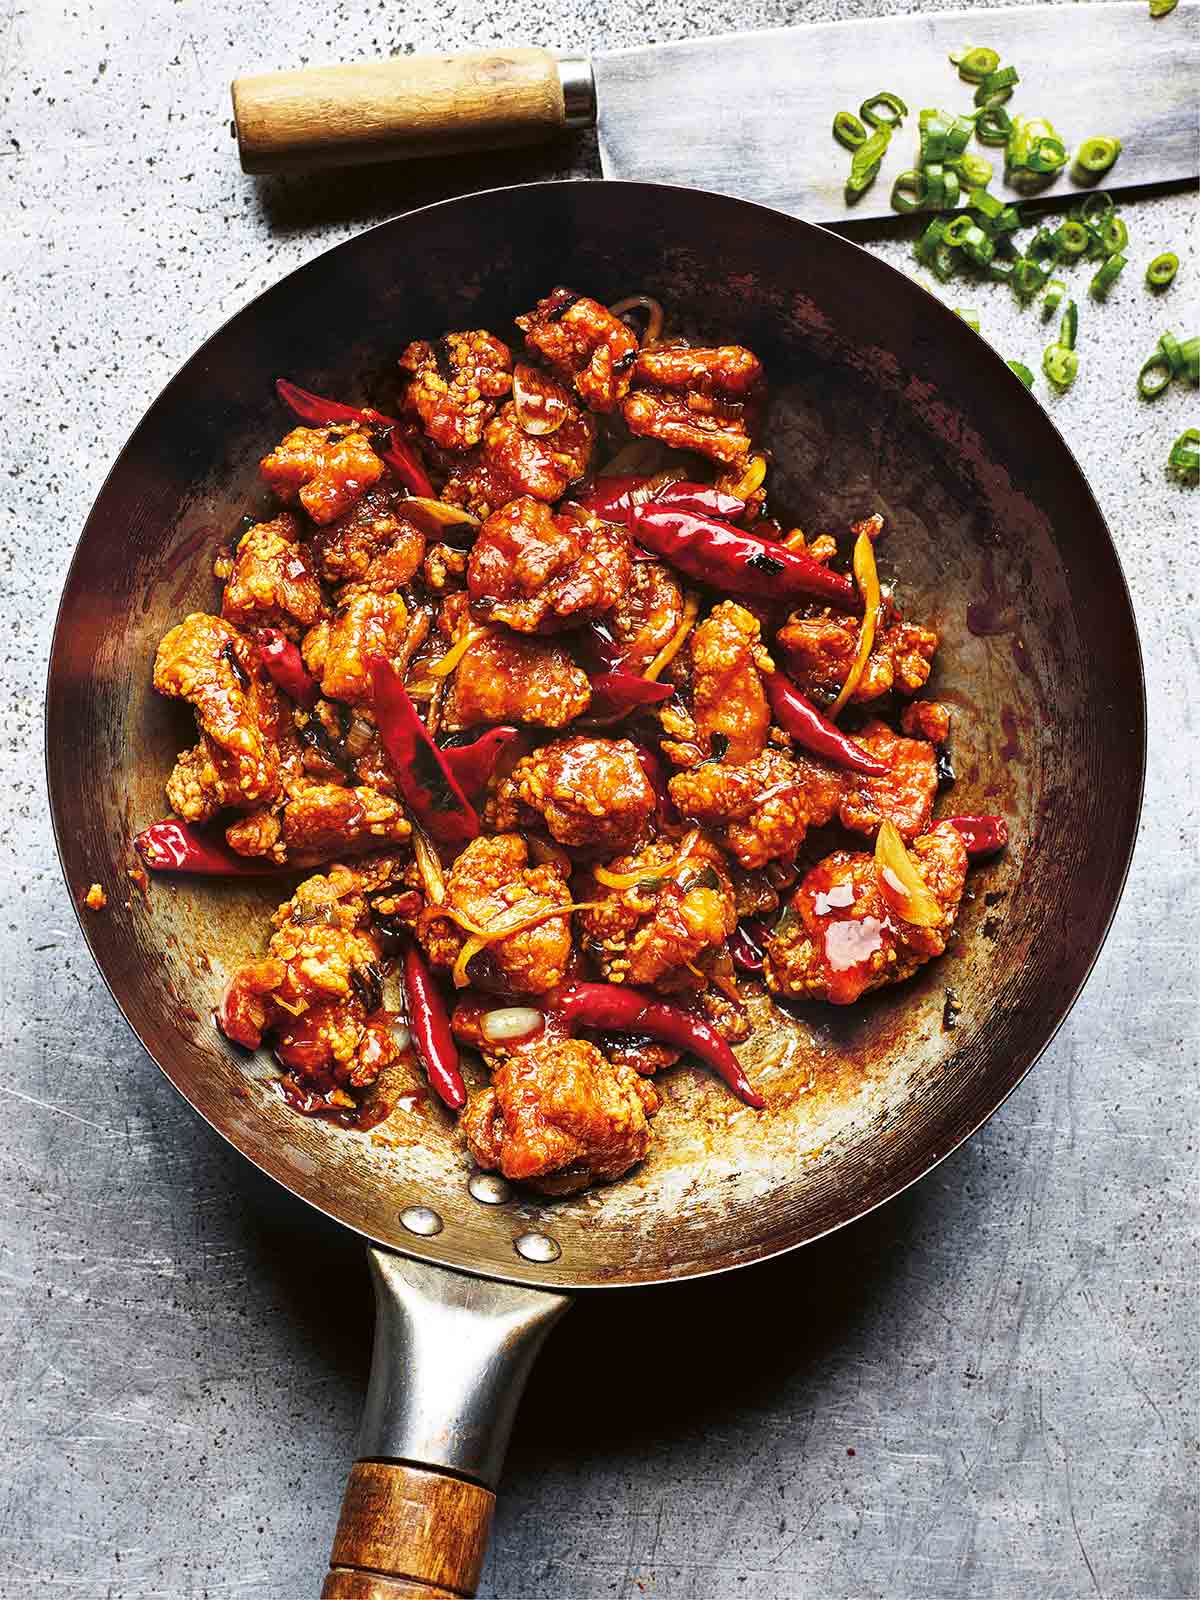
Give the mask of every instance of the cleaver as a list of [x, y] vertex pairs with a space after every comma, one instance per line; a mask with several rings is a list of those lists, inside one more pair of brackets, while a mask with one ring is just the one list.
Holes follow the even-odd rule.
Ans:
[[[1103, 185], [1118, 188], [1194, 179], [1200, 171], [1195, 111], [1200, 4], [1187, 0], [1165, 18], [1151, 18], [1146, 0], [1107, 3], [1035, 5], [806, 25], [577, 56], [517, 48], [448, 56], [400, 56], [387, 60], [241, 77], [233, 83], [234, 125], [244, 171], [270, 173], [534, 144], [570, 130], [597, 126], [602, 172], [609, 178], [670, 182], [727, 193], [825, 223], [896, 215], [888, 203], [894, 177], [915, 164], [918, 110], [928, 105], [963, 114], [973, 109], [973, 86], [961, 81], [947, 54], [961, 46], [992, 46], [1021, 76], [1009, 110], [1049, 118], [1070, 148], [1092, 135], [1117, 136], [1124, 149]], [[885, 88], [902, 95], [911, 113], [893, 137], [879, 177], [857, 203], [848, 204], [843, 188], [851, 157], [831, 136], [833, 116]], [[1076, 192], [1067, 167], [1041, 193]]]

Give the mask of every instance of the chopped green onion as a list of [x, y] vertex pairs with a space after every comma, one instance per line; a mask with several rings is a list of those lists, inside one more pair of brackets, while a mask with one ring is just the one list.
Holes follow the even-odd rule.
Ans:
[[1010, 170], [1017, 172], [1030, 172], [1040, 176], [1054, 173], [1061, 169], [1068, 159], [1067, 147], [1047, 119], [1041, 118], [1024, 118], [1019, 116], [1014, 119], [1007, 149], [1007, 163]]
[[999, 53], [989, 47], [972, 47], [950, 53], [949, 60], [957, 66], [961, 78], [969, 82], [980, 82], [999, 67], [1000, 59]]
[[1085, 181], [1098, 179], [1111, 169], [1122, 151], [1122, 143], [1118, 138], [1107, 136], [1098, 136], [1085, 139], [1075, 152], [1074, 176]]
[[1149, 13], [1152, 18], [1159, 18], [1170, 14], [1178, 4], [1178, 0], [1149, 0]]
[[1112, 285], [1128, 263], [1122, 254], [1112, 254], [1105, 260], [1089, 285], [1090, 292], [1094, 298], [1102, 299], [1106, 297]]
[[1110, 195], [1104, 191], [1095, 191], [1084, 198], [1076, 209], [1074, 214], [1085, 223], [1096, 223], [1102, 217], [1114, 209], [1114, 203]]
[[1012, 120], [1007, 110], [1001, 105], [983, 107], [976, 116], [975, 133], [980, 142], [989, 145], [1006, 145], [1012, 130]]
[[[907, 105], [896, 95], [889, 91], [881, 91], [867, 99], [860, 107], [859, 116], [874, 128], [886, 128], [891, 129], [899, 126], [908, 111]], [[884, 109], [891, 112], [890, 116], [883, 116]]]
[[1043, 262], [1052, 263], [1058, 260], [1058, 247], [1054, 236], [1047, 228], [1041, 227], [1037, 232], [1026, 248], [1026, 254], [1033, 259]]
[[973, 115], [969, 117], [954, 116], [945, 135], [945, 153], [947, 157], [958, 157], [965, 151], [974, 130]]
[[1082, 221], [1071, 219], [1062, 223], [1053, 236], [1060, 257], [1067, 259], [1081, 256], [1086, 252], [1091, 241], [1091, 236], [1088, 228]]
[[958, 175], [953, 171], [947, 169], [943, 175], [943, 193], [942, 204], [944, 209], [953, 210], [958, 206], [960, 198], [960, 185]]
[[1060, 346], [1069, 350], [1074, 350], [1076, 345], [1078, 322], [1078, 315], [1076, 303], [1070, 299], [1065, 309], [1061, 325], [1059, 342]]
[[1142, 398], [1148, 400], [1156, 398], [1169, 387], [1173, 376], [1170, 361], [1160, 349], [1154, 353], [1143, 365], [1138, 378], [1138, 391]]
[[894, 181], [890, 203], [895, 210], [901, 213], [908, 213], [921, 209], [926, 203], [928, 192], [928, 186], [924, 173], [918, 170], [909, 170], [898, 175]]
[[973, 223], [964, 234], [959, 248], [977, 265], [984, 266], [989, 264], [995, 254], [995, 244], [978, 225]]
[[969, 215], [961, 212], [945, 225], [944, 241], [949, 245], [957, 247], [963, 243], [970, 228], [974, 225]]
[[1200, 481], [1200, 430], [1189, 428], [1174, 442], [1168, 457], [1168, 470], [1185, 483], [1194, 484]]
[[1019, 81], [1019, 75], [1016, 69], [1010, 66], [986, 74], [980, 82], [974, 97], [974, 104], [979, 107], [993, 107], [1002, 104], [1010, 98], [1014, 87]]
[[1006, 282], [1011, 283], [1015, 269], [1015, 263], [1010, 260], [993, 258], [988, 264], [988, 275], [994, 281]]
[[931, 265], [936, 247], [942, 243], [946, 224], [941, 218], [934, 218], [927, 226], [921, 236], [914, 244], [914, 255], [922, 264]]
[[957, 157], [954, 164], [958, 174], [965, 183], [977, 188], [984, 188], [994, 175], [994, 167], [992, 162], [972, 152], [966, 151]]
[[968, 192], [967, 205], [979, 214], [985, 221], [990, 222], [999, 217], [1005, 209], [1003, 202], [982, 187], [977, 187]]
[[1181, 348], [1184, 374], [1192, 387], [1200, 386], [1200, 337], [1192, 337], [1185, 341]]
[[1128, 229], [1122, 218], [1114, 212], [1110, 212], [1098, 225], [1097, 231], [1101, 245], [1107, 255], [1114, 255], [1124, 250], [1128, 244]]
[[849, 112], [844, 110], [837, 113], [833, 122], [833, 136], [844, 146], [853, 152], [866, 142], [868, 136], [866, 128], [860, 119]]
[[919, 113], [919, 160], [922, 166], [930, 162], [941, 162], [945, 155], [945, 139], [952, 119], [948, 114], [933, 108], [924, 108]]
[[1077, 375], [1079, 360], [1077, 352], [1057, 344], [1052, 344], [1046, 348], [1043, 358], [1043, 370], [1055, 387], [1061, 390], [1069, 388]]
[[1183, 372], [1184, 364], [1183, 351], [1179, 342], [1172, 333], [1167, 332], [1160, 338], [1159, 349], [1167, 361], [1173, 376], [1178, 376]]
[[1009, 360], [1007, 364], [1028, 390], [1032, 388], [1034, 381], [1034, 373], [1022, 362]]
[[1164, 252], [1155, 257], [1149, 264], [1146, 270], [1146, 282], [1151, 288], [1160, 289], [1168, 287], [1173, 281], [1178, 270], [1179, 263], [1178, 256], [1172, 252]]
[[935, 247], [930, 265], [935, 277], [942, 282], [947, 282], [954, 277], [957, 269], [957, 250], [943, 241]]
[[850, 174], [846, 187], [847, 199], [852, 200], [864, 193], [878, 175], [883, 156], [890, 142], [891, 130], [886, 126], [879, 126], [853, 154]]
[[1029, 299], [1037, 294], [1049, 277], [1049, 269], [1038, 262], [1028, 257], [1021, 257], [1016, 261], [1010, 281], [1016, 293], [1023, 299]]
[[955, 314], [965, 322], [976, 333], [980, 333], [980, 320], [977, 312], [971, 309], [963, 308], [955, 308]]
[[1064, 281], [1059, 279], [1053, 279], [1046, 285], [1047, 291], [1042, 305], [1043, 317], [1047, 318], [1057, 310], [1066, 294], [1066, 285]]
[[1009, 204], [1004, 207], [1001, 215], [997, 218], [993, 227], [993, 233], [1011, 233], [1025, 225], [1018, 206]]

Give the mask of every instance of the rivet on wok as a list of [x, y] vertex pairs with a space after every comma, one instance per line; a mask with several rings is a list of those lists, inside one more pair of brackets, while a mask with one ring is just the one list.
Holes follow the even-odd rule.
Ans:
[[504, 1178], [494, 1173], [478, 1171], [473, 1173], [468, 1182], [468, 1191], [475, 1200], [486, 1205], [501, 1205], [511, 1198], [511, 1187]]
[[530, 1262], [543, 1264], [555, 1261], [561, 1254], [561, 1247], [552, 1237], [536, 1232], [529, 1232], [518, 1237], [514, 1242], [517, 1253]]
[[401, 1224], [413, 1234], [424, 1236], [432, 1236], [442, 1232], [443, 1224], [441, 1216], [430, 1208], [422, 1206], [412, 1206], [405, 1209], [400, 1215]]

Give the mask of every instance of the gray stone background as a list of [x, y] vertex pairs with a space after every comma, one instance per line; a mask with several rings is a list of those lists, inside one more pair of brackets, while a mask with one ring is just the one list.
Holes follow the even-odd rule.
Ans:
[[[6, 0], [0, 8], [0, 581], [3, 585], [2, 1026], [0, 1073], [0, 1598], [298, 1600], [316, 1594], [355, 1432], [371, 1331], [366, 1275], [356, 1242], [272, 1188], [214, 1138], [151, 1067], [121, 1023], [82, 946], [52, 850], [39, 755], [44, 666], [58, 588], [81, 524], [118, 445], [173, 370], [227, 314], [301, 261], [371, 222], [453, 190], [596, 166], [586, 141], [550, 155], [259, 184], [240, 175], [227, 131], [226, 83], [238, 70], [506, 40], [579, 48], [902, 9], [847, 0], [717, 0], [699, 14], [680, 0], [475, 0], [459, 7], [378, 0]], [[1146, 810], [1129, 890], [1088, 990], [1042, 1063], [985, 1130], [914, 1192], [830, 1242], [728, 1282], [593, 1299], [566, 1319], [537, 1371], [518, 1427], [482, 1593], [490, 1600], [781, 1600], [821, 1597], [1174, 1600], [1197, 1595], [1195, 1200], [1197, 495], [1169, 485], [1161, 468], [1171, 439], [1200, 418], [1192, 390], [1139, 407], [1130, 385], [1162, 327], [1196, 330], [1194, 202], [1182, 195], [1130, 202], [1131, 266], [1106, 309], [1087, 308], [1081, 377], [1068, 397], [1047, 402], [1086, 469], [1114, 531], [1135, 597], [1148, 662], [1151, 738]], [[971, 294], [997, 347], [1036, 366], [1046, 333], [998, 287]], [[1171, 243], [1188, 262], [1166, 310], [1140, 286], [1144, 260]], [[908, 270], [907, 244], [885, 229], [871, 247]]]

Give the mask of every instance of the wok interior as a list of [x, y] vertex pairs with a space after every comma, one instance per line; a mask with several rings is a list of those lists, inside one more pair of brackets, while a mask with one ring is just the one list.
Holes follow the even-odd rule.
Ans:
[[[95, 955], [140, 1038], [173, 1082], [240, 1149], [294, 1191], [381, 1242], [474, 1271], [568, 1286], [681, 1277], [752, 1260], [846, 1222], [916, 1178], [990, 1113], [1038, 1055], [1086, 975], [1116, 901], [1131, 846], [1140, 794], [1143, 709], [1136, 636], [1118, 566], [1100, 516], [1069, 454], [1034, 402], [972, 332], [915, 286], [834, 235], [737, 201], [653, 185], [536, 185], [453, 201], [361, 235], [294, 274], [228, 324], [175, 379], [136, 432], [99, 498], [69, 579], [55, 646], [48, 713], [51, 793], [70, 886], [77, 898], [95, 877], [108, 882], [110, 907], [85, 925]], [[772, 502], [812, 534], [881, 510], [888, 520], [881, 569], [898, 574], [902, 607], [943, 635], [931, 692], [953, 706], [956, 785], [939, 810], [1004, 812], [1014, 840], [1006, 856], [972, 873], [951, 951], [908, 982], [843, 1011], [808, 1005], [790, 1016], [755, 996], [756, 1033], [742, 1056], [771, 1106], [760, 1116], [691, 1066], [670, 1072], [649, 1160], [621, 1183], [568, 1200], [481, 1205], [468, 1194], [469, 1164], [448, 1117], [425, 1096], [407, 1100], [373, 1133], [349, 1132], [294, 1114], [277, 1095], [270, 1057], [241, 1055], [217, 1033], [210, 1014], [231, 965], [260, 948], [279, 887], [161, 879], [121, 894], [129, 834], [166, 811], [163, 785], [177, 751], [192, 740], [190, 717], [152, 692], [149, 673], [158, 638], [184, 612], [216, 606], [211, 560], [247, 508], [265, 504], [256, 462], [287, 424], [271, 390], [278, 374], [346, 399], [385, 398], [397, 355], [408, 339], [466, 325], [508, 330], [512, 316], [560, 281], [610, 301], [641, 291], [665, 302], [670, 331], [748, 344], [765, 360], [771, 391]], [[514, 1237], [536, 1227], [562, 1246], [557, 1263], [532, 1266], [514, 1252]], [[405, 1231], [399, 1214], [413, 1203], [435, 1207], [445, 1227], [428, 1240]], [[943, 1028], [945, 990], [962, 1002], [956, 1030]]]

